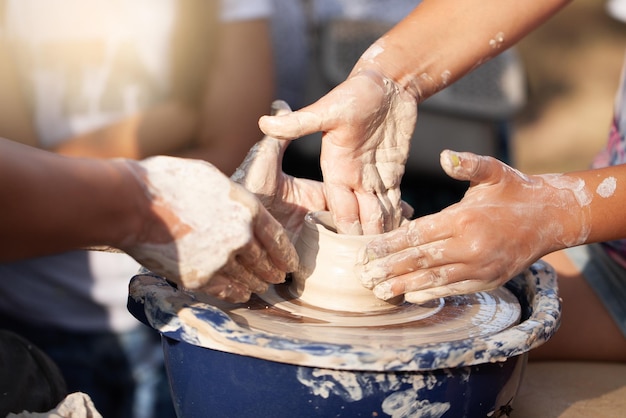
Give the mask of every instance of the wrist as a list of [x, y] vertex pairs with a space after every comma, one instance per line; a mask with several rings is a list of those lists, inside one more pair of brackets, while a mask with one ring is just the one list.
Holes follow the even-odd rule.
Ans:
[[112, 239], [111, 246], [124, 250], [145, 241], [147, 233], [150, 229], [149, 225], [153, 222], [154, 215], [152, 209], [152, 196], [146, 184], [146, 174], [140, 163], [134, 160], [118, 159], [112, 161], [112, 167], [116, 172], [118, 194], [115, 200], [118, 204], [112, 206], [113, 218], [117, 223], [111, 230], [116, 232]]
[[405, 71], [401, 65], [403, 61], [401, 57], [392, 49], [384, 48], [385, 38], [381, 38], [369, 47], [358, 60], [349, 76], [363, 75], [368, 77], [382, 87], [388, 85], [392, 85], [400, 92], [409, 96], [415, 101], [416, 105], [424, 100], [424, 87], [415, 81], [411, 71]]
[[546, 186], [543, 201], [544, 218], [547, 226], [552, 232], [552, 244], [549, 250], [553, 251], [586, 243], [591, 231], [591, 216], [590, 205], [592, 198], [584, 181], [580, 178], [572, 176], [559, 174], [548, 174], [538, 176]]

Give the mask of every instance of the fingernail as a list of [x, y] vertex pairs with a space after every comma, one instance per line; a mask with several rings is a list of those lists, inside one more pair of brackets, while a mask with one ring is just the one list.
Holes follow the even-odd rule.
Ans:
[[438, 297], [427, 292], [421, 291], [414, 292], [409, 292], [405, 294], [405, 301], [410, 303], [417, 304], [422, 304], [432, 300], [439, 298]]
[[375, 281], [373, 276], [369, 275], [361, 268], [356, 267], [355, 272], [357, 275], [362, 286], [368, 289], [373, 289], [375, 285]]
[[395, 296], [392, 291], [391, 286], [391, 284], [387, 282], [383, 282], [376, 286], [373, 290], [374, 295], [378, 298], [383, 300], [387, 300], [392, 298]]
[[449, 160], [454, 168], [460, 166], [460, 160], [459, 155], [451, 151], [449, 151], [448, 154]]

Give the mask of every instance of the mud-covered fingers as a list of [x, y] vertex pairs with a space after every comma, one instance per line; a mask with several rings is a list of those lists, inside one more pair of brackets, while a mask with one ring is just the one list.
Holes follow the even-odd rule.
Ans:
[[354, 193], [358, 203], [358, 214], [360, 221], [363, 235], [370, 235], [385, 233], [385, 226], [391, 224], [391, 216], [384, 199], [382, 201], [379, 196], [372, 192], [365, 193]]
[[405, 300], [410, 303], [421, 304], [434, 299], [456, 295], [460, 295], [483, 291], [493, 290], [499, 286], [499, 282], [487, 282], [479, 280], [464, 280], [461, 281], [442, 286], [411, 292], [407, 292], [405, 295]]
[[462, 264], [450, 264], [426, 269], [422, 269], [390, 278], [375, 285], [372, 289], [377, 298], [385, 300], [410, 292], [440, 287], [463, 281], [467, 276]]
[[330, 211], [338, 233], [350, 235], [360, 235], [363, 233], [359, 217], [359, 203], [353, 191], [344, 186], [333, 184], [329, 182], [324, 182], [324, 189], [328, 207]]
[[287, 271], [279, 269], [271, 260], [267, 252], [261, 246], [255, 238], [251, 242], [240, 250], [235, 257], [235, 259], [239, 265], [255, 277], [264, 282], [273, 284], [282, 283], [285, 279]]
[[359, 206], [359, 216], [362, 226], [363, 234], [368, 235], [379, 234], [393, 229], [398, 226], [399, 222], [400, 206], [400, 192], [396, 189], [389, 189], [381, 177], [378, 168], [375, 164], [365, 164], [363, 167], [361, 190], [354, 192]]
[[298, 266], [299, 260], [296, 250], [290, 240], [286, 230], [281, 225], [262, 205], [259, 205], [259, 210], [253, 224], [253, 230], [256, 241], [261, 249], [263, 249], [267, 260], [280, 271], [285, 272], [292, 272], [296, 270]]
[[[473, 252], [450, 245], [451, 240], [443, 240], [414, 247], [409, 247], [381, 258], [368, 260], [362, 264], [357, 264], [356, 270], [363, 285], [368, 288], [372, 288], [378, 284], [391, 278], [423, 270], [442, 268], [447, 266], [458, 265], [469, 266], [472, 260]], [[470, 273], [465, 266], [464, 270], [465, 274]]]
[[[361, 252], [360, 257], [360, 261], [364, 264], [368, 264], [375, 260], [381, 259], [398, 252], [427, 243], [442, 241], [450, 237], [452, 232], [445, 226], [446, 222], [433, 222], [433, 215], [429, 215], [412, 221], [409, 221], [394, 230], [372, 239]], [[439, 213], [441, 217], [448, 218], [441, 212]], [[435, 227], [440, 224], [444, 225], [439, 228]]]
[[227, 263], [218, 273], [223, 277], [229, 278], [232, 282], [240, 284], [248, 288], [253, 293], [262, 293], [267, 290], [268, 284], [265, 280], [262, 279], [253, 272], [242, 265], [237, 258], [235, 258]]
[[387, 188], [379, 194], [379, 200], [382, 208], [383, 208], [385, 216], [383, 228], [383, 232], [391, 231], [399, 227], [404, 217], [405, 211], [408, 211], [407, 219], [413, 215], [413, 209], [402, 201], [399, 187], [391, 187]]
[[207, 284], [195, 290], [206, 293], [217, 298], [234, 303], [239, 303], [246, 302], [250, 297], [252, 293], [248, 286], [233, 280], [228, 276], [218, 272], [211, 279]]
[[[362, 234], [367, 235], [380, 234], [396, 228], [400, 223], [403, 211], [402, 203], [400, 199], [399, 190], [391, 189], [387, 189], [381, 181], [370, 191], [353, 192], [355, 198], [358, 206], [357, 218], [361, 226]], [[338, 206], [335, 212], [343, 211], [344, 206]], [[412, 207], [410, 212], [412, 215]]]
[[411, 247], [383, 258], [374, 260], [364, 264], [358, 264], [356, 270], [362, 285], [367, 288], [371, 289], [380, 283], [392, 278], [416, 271], [426, 265], [425, 255], [423, 251], [415, 247]]

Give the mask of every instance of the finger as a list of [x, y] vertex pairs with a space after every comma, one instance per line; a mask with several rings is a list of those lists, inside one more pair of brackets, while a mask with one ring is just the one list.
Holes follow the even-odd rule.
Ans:
[[[280, 112], [284, 107], [282, 104], [278, 105], [279, 110], [275, 116], [262, 116], [259, 120], [259, 126], [262, 132], [269, 136], [279, 139], [286, 140], [292, 140], [310, 134], [321, 131], [327, 131], [336, 127], [337, 119], [337, 115], [331, 111], [337, 107], [335, 104], [341, 96], [336, 93], [337, 89], [335, 89], [312, 104], [294, 112]], [[344, 99], [338, 102], [343, 103]]]
[[[401, 276], [422, 270], [439, 268], [448, 265], [458, 264], [464, 266], [460, 273], [466, 274], [475, 274], [477, 269], [489, 269], [491, 264], [485, 265], [471, 262], [481, 255], [474, 251], [454, 244], [454, 240], [444, 240], [414, 247], [409, 247], [403, 250], [389, 255], [383, 258], [372, 260], [365, 264], [356, 267], [361, 283], [368, 288], [372, 288], [380, 283], [395, 277]], [[469, 271], [469, 265], [474, 266], [474, 271]]]
[[408, 222], [396, 229], [373, 239], [366, 246], [360, 257], [361, 262], [365, 264], [373, 260], [379, 259], [411, 247], [415, 247], [424, 244], [443, 240], [451, 237], [453, 232], [450, 227], [454, 218], [444, 210], [438, 214], [428, 215]]
[[328, 183], [324, 183], [324, 188], [328, 207], [331, 213], [337, 232], [341, 234], [354, 235], [360, 235], [363, 233], [360, 222], [359, 215], [359, 207], [357, 199], [353, 191], [345, 187]]
[[200, 291], [229, 302], [236, 303], [246, 302], [251, 297], [251, 290], [246, 286], [233, 280], [229, 277], [225, 276], [218, 272], [211, 279], [208, 284], [198, 289]]
[[249, 270], [242, 265], [236, 257], [235, 259], [228, 262], [219, 272], [224, 277], [229, 278], [232, 282], [241, 284], [254, 293], [261, 293], [268, 289], [268, 283], [256, 276], [255, 273]]
[[254, 235], [262, 248], [266, 251], [267, 255], [273, 264], [282, 272], [294, 272], [298, 267], [299, 259], [296, 251], [285, 230], [276, 219], [273, 218], [270, 214], [263, 206], [259, 204], [259, 212], [255, 219], [253, 227], [254, 231]]
[[404, 201], [401, 201], [401, 214], [404, 219], [410, 219], [413, 217], [415, 209], [408, 203]]
[[286, 272], [278, 269], [271, 261], [267, 253], [254, 238], [248, 245], [243, 248], [236, 257], [237, 260], [241, 265], [244, 268], [262, 281], [275, 284], [284, 282]]
[[457, 152], [449, 150], [443, 150], [440, 155], [440, 163], [445, 172], [451, 177], [458, 180], [469, 181], [473, 184], [482, 183], [494, 184], [499, 182], [504, 173], [504, 169], [509, 167], [492, 157], [482, 156], [467, 152]]
[[384, 232], [384, 226], [389, 223], [389, 213], [385, 209], [382, 202], [379, 199], [375, 193], [354, 193], [357, 199], [359, 210], [359, 217], [363, 234], [368, 235], [380, 234]]
[[273, 116], [263, 116], [258, 120], [259, 127], [263, 133], [271, 137], [284, 140], [291, 140], [313, 133], [323, 130], [324, 115], [313, 112], [316, 107], [312, 105], [295, 112]]
[[282, 145], [287, 146], [288, 142], [279, 140], [272, 138], [266, 137], [255, 144], [250, 150], [242, 163], [231, 177], [232, 180], [240, 184], [263, 200], [269, 200], [262, 202], [266, 205], [271, 204], [271, 200], [276, 192], [279, 177], [282, 173], [282, 157], [284, 150]]
[[271, 105], [271, 115], [274, 116], [280, 116], [284, 114], [287, 114], [292, 112], [291, 108], [287, 102], [283, 100], [274, 100]]
[[[244, 160], [231, 177], [231, 180], [243, 185], [245, 188], [254, 193], [262, 199], [271, 200], [276, 192], [279, 177], [282, 175], [282, 159], [286, 148], [289, 144], [289, 141], [284, 141], [268, 136], [266, 136], [252, 147], [246, 156]], [[289, 105], [285, 102], [281, 100], [277, 100], [272, 103], [271, 112], [272, 115], [283, 115], [291, 112]], [[271, 201], [263, 202], [267, 208], [271, 203]]]
[[[402, 201], [400, 187], [396, 188], [390, 188], [385, 193], [385, 199], [382, 201], [386, 203], [385, 207], [388, 213], [385, 223], [383, 232], [391, 231], [399, 227], [403, 219], [403, 213], [405, 209]], [[412, 208], [409, 207], [410, 212], [412, 215]]]
[[405, 275], [427, 267], [435, 267], [434, 263], [429, 263], [431, 257], [427, 257], [432, 254], [425, 253], [422, 248], [416, 247], [410, 247], [399, 252], [391, 254], [383, 258], [371, 261], [364, 265], [357, 266], [357, 270], [361, 284], [367, 288], [371, 289], [377, 285], [394, 277]]
[[447, 265], [440, 267], [420, 270], [391, 278], [378, 284], [372, 289], [375, 295], [380, 299], [387, 300], [399, 295], [409, 292], [429, 288], [439, 287], [447, 284], [455, 278], [450, 276], [454, 274], [455, 265]]
[[[394, 209], [391, 201], [389, 191], [381, 178], [376, 165], [370, 164], [365, 164], [362, 169], [360, 191], [358, 188], [355, 192], [359, 206], [359, 217], [363, 230], [363, 234], [369, 235], [378, 234], [385, 232], [387, 226], [392, 226], [393, 222]], [[398, 206], [400, 201], [398, 193], [396, 197], [391, 193], [392, 196], [397, 199]]]
[[498, 287], [498, 283], [479, 281], [481, 280], [466, 280], [447, 285], [413, 292], [409, 292], [405, 294], [405, 301], [417, 304], [421, 304], [434, 299], [457, 295], [461, 295], [483, 291], [487, 291], [492, 290]]

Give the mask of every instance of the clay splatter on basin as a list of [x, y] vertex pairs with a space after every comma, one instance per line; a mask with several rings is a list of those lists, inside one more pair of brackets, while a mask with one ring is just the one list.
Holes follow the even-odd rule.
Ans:
[[[270, 292], [245, 304], [233, 305], [177, 289], [163, 278], [147, 273], [136, 276], [130, 284], [129, 308], [134, 315], [161, 332], [170, 381], [179, 416], [200, 416], [208, 410], [220, 411], [220, 416], [292, 416], [295, 409], [299, 416], [374, 416], [413, 417], [508, 416], [523, 373], [528, 351], [548, 340], [558, 327], [560, 307], [554, 272], [547, 264], [537, 263], [496, 291], [442, 299], [423, 306], [403, 304], [383, 313], [333, 313], [288, 298], [287, 284], [273, 287]], [[433, 342], [420, 341], [420, 329], [437, 328], [438, 317], [454, 322], [457, 312], [469, 310], [479, 313], [476, 327], [465, 335]], [[497, 306], [508, 306], [511, 295], [518, 301], [519, 322], [515, 309], [504, 308], [512, 323], [505, 322], [486, 333], [478, 322], [500, 316]], [[385, 315], [397, 317], [391, 325]], [[468, 303], [486, 306], [468, 308]]]

